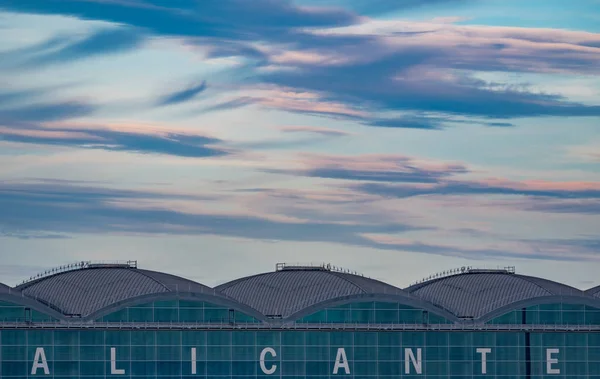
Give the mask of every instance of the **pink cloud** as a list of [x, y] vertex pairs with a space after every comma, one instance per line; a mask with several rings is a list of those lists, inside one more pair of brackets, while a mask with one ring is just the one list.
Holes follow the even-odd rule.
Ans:
[[[556, 29], [510, 27], [475, 25], [455, 25], [456, 20], [450, 19], [434, 20], [430, 22], [372, 20], [353, 26], [314, 31], [316, 35], [336, 35], [340, 36], [357, 35], [377, 37], [376, 43], [369, 42], [369, 54], [364, 54], [364, 50], [354, 47], [340, 46], [336, 51], [343, 53], [347, 61], [358, 63], [377, 60], [408, 48], [428, 49], [449, 54], [440, 54], [438, 59], [433, 62], [438, 67], [446, 67], [450, 68], [463, 66], [502, 67], [517, 70], [543, 72], [598, 72], [600, 66], [596, 64], [600, 59], [600, 48], [594, 47], [600, 44], [600, 34], [587, 32]], [[295, 61], [299, 66], [303, 62]]]
[[451, 171], [467, 171], [464, 165], [457, 163], [442, 162], [415, 158], [409, 156], [389, 154], [369, 154], [354, 156], [322, 155], [323, 154], [300, 154], [298, 162], [302, 167], [307, 169], [328, 168], [342, 168], [348, 170], [375, 171], [402, 172], [414, 171], [415, 168], [431, 172], [444, 173]]

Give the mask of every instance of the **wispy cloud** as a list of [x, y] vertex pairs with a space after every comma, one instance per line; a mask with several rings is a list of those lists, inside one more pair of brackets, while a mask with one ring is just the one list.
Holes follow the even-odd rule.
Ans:
[[249, 96], [244, 96], [233, 99], [222, 101], [218, 103], [208, 106], [202, 108], [198, 113], [206, 113], [222, 111], [231, 110], [244, 107], [250, 105], [254, 104], [260, 101], [260, 99]]
[[175, 91], [161, 98], [158, 103], [160, 105], [172, 105], [181, 103], [186, 102], [192, 99], [207, 89], [206, 81], [202, 81], [199, 83], [195, 83], [188, 86], [187, 88]]
[[493, 181], [450, 181], [438, 183], [431, 186], [420, 187], [395, 185], [379, 183], [367, 183], [355, 185], [355, 189], [361, 191], [386, 197], [407, 198], [416, 196], [435, 195], [467, 195], [471, 196], [484, 195], [530, 196], [564, 199], [574, 198], [585, 199], [600, 199], [600, 185], [596, 183], [575, 183], [567, 188], [558, 183], [533, 183], [502, 181], [491, 180]]
[[144, 39], [143, 33], [131, 28], [112, 28], [97, 30], [88, 35], [83, 36], [63, 35], [55, 36], [43, 42], [20, 49], [0, 53], [0, 66], [16, 68], [33, 68], [43, 65], [64, 63], [96, 57], [106, 57], [107, 55], [125, 52], [140, 46]]
[[334, 137], [339, 136], [347, 136], [351, 134], [351, 133], [345, 131], [327, 128], [314, 127], [310, 126], [284, 126], [279, 129], [285, 133], [300, 133], [315, 134]]
[[[521, 181], [512, 181], [504, 178], [474, 179], [473, 175], [481, 176], [486, 174], [472, 169], [463, 164], [425, 161], [414, 157], [394, 155], [378, 155], [344, 156], [305, 154], [300, 157], [298, 164], [301, 168], [279, 169], [266, 169], [267, 172], [299, 176], [356, 181], [346, 186], [361, 192], [384, 197], [403, 198], [431, 195], [441, 196], [464, 195], [472, 196], [487, 195], [523, 196], [562, 199], [600, 199], [600, 184], [595, 182], [557, 182], [537, 180]], [[459, 179], [463, 174], [471, 174], [469, 178]]]
[[[457, 25], [442, 18], [424, 22], [406, 21], [383, 21], [359, 16], [357, 12], [369, 10], [397, 10], [419, 6], [424, 2], [392, 2], [360, 3], [352, 12], [339, 7], [302, 7], [287, 1], [251, 1], [231, 0], [198, 4], [189, 0], [175, 4], [148, 2], [109, 2], [93, 3], [69, 0], [60, 2], [37, 1], [11, 3], [3, 7], [14, 11], [73, 15], [85, 19], [103, 20], [132, 27], [155, 35], [181, 37], [221, 56], [229, 54], [257, 60], [255, 65], [244, 65], [240, 70], [253, 81], [276, 86], [280, 93], [252, 100], [243, 97], [205, 108], [205, 112], [230, 109], [257, 102], [264, 106], [299, 113], [358, 119], [367, 125], [404, 128], [441, 129], [441, 121], [410, 115], [400, 118], [389, 116], [386, 112], [423, 112], [491, 118], [550, 116], [600, 116], [600, 106], [574, 102], [557, 94], [540, 93], [534, 89], [516, 88], [475, 78], [472, 74], [478, 71], [595, 73], [600, 52], [593, 46], [600, 38], [598, 34], [563, 30]], [[136, 37], [123, 38], [112, 32], [102, 32], [57, 54], [69, 57], [87, 55], [134, 45]], [[168, 103], [186, 100], [204, 89], [200, 84], [175, 93], [161, 101]], [[283, 95], [290, 92], [311, 93], [319, 98], [316, 102], [303, 101]], [[503, 126], [507, 123], [492, 122], [483, 125]], [[156, 16], [161, 22], [150, 21]], [[439, 0], [427, 4], [447, 2]]]
[[300, 7], [287, 0], [282, 1], [260, 0], [249, 2], [242, 0], [232, 0], [213, 2], [198, 2], [191, 0], [185, 0], [174, 3], [151, 1], [142, 3], [133, 1], [83, 2], [75, 0], [53, 1], [34, 0], [25, 2], [12, 2], [1, 6], [7, 10], [24, 12], [73, 15], [83, 19], [101, 20], [138, 27], [159, 35], [165, 35], [227, 39], [251, 41], [259, 39], [280, 39], [289, 33], [290, 29], [304, 27], [326, 27], [347, 25], [356, 22], [357, 16], [341, 8], [310, 8]]
[[399, 223], [371, 225], [354, 225], [320, 222], [278, 222], [255, 215], [237, 214], [225, 214], [188, 213], [155, 206], [136, 206], [135, 200], [140, 201], [144, 199], [170, 196], [142, 191], [125, 191], [121, 190], [90, 188], [64, 184], [49, 184], [39, 183], [31, 185], [1, 183], [0, 188], [0, 205], [4, 211], [0, 216], [0, 224], [6, 233], [16, 233], [23, 235], [30, 232], [37, 233], [113, 233], [180, 234], [197, 235], [206, 234], [269, 240], [333, 242], [358, 245], [369, 245], [368, 241], [357, 233], [399, 233], [416, 229], [412, 226]]
[[387, 182], [418, 183], [438, 183], [443, 179], [454, 175], [467, 173], [468, 169], [464, 165], [456, 164], [434, 163], [420, 161], [411, 157], [396, 155], [380, 155], [344, 156], [311, 155], [305, 154], [299, 163], [307, 168], [283, 170], [277, 169], [270, 169], [266, 171], [273, 173], [285, 173], [293, 175], [312, 177], [358, 181]]
[[217, 139], [200, 135], [173, 133], [162, 133], [150, 131], [142, 132], [121, 131], [104, 128], [86, 128], [78, 131], [67, 127], [54, 126], [52, 127], [21, 129], [0, 128], [0, 138], [7, 141], [34, 144], [55, 145], [88, 149], [100, 149], [110, 151], [123, 151], [135, 153], [158, 154], [195, 158], [224, 156], [229, 153], [225, 150], [213, 147], [223, 141]]
[[29, 123], [51, 121], [64, 120], [88, 115], [96, 109], [94, 105], [82, 102], [62, 102], [60, 103], [43, 103], [10, 107], [11, 108], [3, 108], [0, 104], [0, 124], [8, 126]]
[[557, 199], [545, 197], [535, 197], [524, 200], [509, 202], [495, 202], [496, 205], [507, 208], [520, 209], [544, 213], [570, 214], [585, 215], [600, 215], [600, 200], [598, 197], [590, 199]]
[[387, 219], [374, 219], [370, 222], [339, 220], [276, 220], [263, 213], [212, 213], [174, 210], [160, 205], [164, 199], [177, 199], [194, 202], [214, 201], [214, 198], [196, 195], [138, 190], [123, 190], [68, 183], [38, 182], [0, 183], [0, 205], [4, 211], [0, 215], [0, 225], [4, 236], [19, 238], [71, 236], [83, 233], [101, 234], [190, 235], [215, 235], [260, 240], [307, 242], [326, 242], [388, 250], [398, 250], [482, 260], [494, 258], [563, 260], [567, 259], [598, 260], [598, 241], [591, 239], [547, 240], [535, 239], [506, 241], [507, 250], [497, 244], [478, 248], [440, 243], [424, 242], [413, 237], [400, 237], [404, 234], [432, 229]]

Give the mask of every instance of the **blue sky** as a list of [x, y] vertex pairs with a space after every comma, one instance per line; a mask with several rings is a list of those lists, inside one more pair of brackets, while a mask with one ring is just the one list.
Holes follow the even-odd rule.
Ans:
[[143, 267], [168, 271], [213, 285], [244, 275], [273, 269], [276, 262], [332, 262], [403, 287], [434, 272], [467, 265], [485, 267], [516, 266], [518, 272], [552, 278], [584, 289], [600, 283], [600, 104], [600, 2], [596, 0], [559, 1], [389, 0], [179, 0], [10, 0], [0, 2], [0, 281], [12, 285], [42, 269], [79, 260], [138, 259]]

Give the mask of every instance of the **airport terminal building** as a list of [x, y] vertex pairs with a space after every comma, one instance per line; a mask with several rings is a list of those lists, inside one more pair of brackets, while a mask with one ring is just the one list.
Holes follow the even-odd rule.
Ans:
[[331, 378], [335, 377], [364, 378], [600, 378], [600, 287], [583, 291], [557, 282], [515, 273], [514, 269], [479, 270], [466, 267], [437, 275], [404, 289], [327, 265], [305, 266], [278, 264], [274, 271], [237, 279], [213, 288], [170, 274], [137, 268], [137, 262], [115, 263], [80, 262], [45, 272], [13, 288], [0, 284], [0, 378], [50, 377], [55, 378]]

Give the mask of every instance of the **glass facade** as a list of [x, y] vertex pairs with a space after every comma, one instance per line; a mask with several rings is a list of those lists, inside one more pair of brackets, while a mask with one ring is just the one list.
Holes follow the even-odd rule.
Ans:
[[[325, 308], [294, 322], [270, 326], [240, 312], [205, 302], [172, 300], [152, 302], [120, 309], [90, 324], [69, 327], [19, 305], [3, 302], [0, 307], [4, 327], [0, 331], [0, 378], [25, 378], [39, 376], [58, 378], [254, 378], [258, 377], [327, 378], [342, 376], [357, 378], [528, 378], [600, 379], [600, 329], [585, 330], [585, 326], [597, 325], [599, 310], [585, 305], [561, 304], [538, 305], [512, 311], [494, 319], [487, 325], [466, 324], [458, 328], [449, 321], [423, 310], [397, 303], [365, 301]], [[563, 326], [551, 331], [524, 330], [518, 324]], [[119, 322], [140, 322], [140, 327], [120, 328]], [[212, 327], [188, 327], [199, 323], [212, 323]], [[366, 324], [361, 330], [348, 324]], [[511, 326], [516, 330], [500, 330], [502, 326]], [[401, 330], [394, 329], [393, 325], [404, 325]], [[579, 325], [570, 330], [563, 325]]]
[[304, 317], [297, 321], [300, 323], [368, 323], [375, 324], [379, 323], [384, 324], [439, 324], [450, 323], [446, 319], [430, 312], [403, 304], [388, 302], [373, 302], [360, 302], [350, 303], [320, 310], [311, 315]]
[[503, 315], [489, 321], [490, 324], [522, 324], [545, 325], [600, 325], [600, 309], [580, 304], [574, 304], [542, 304], [511, 311]]
[[257, 377], [326, 378], [341, 376], [357, 378], [397, 378], [401, 377], [444, 378], [600, 378], [600, 333], [552, 332], [531, 332], [400, 331], [231, 330], [46, 330], [32, 329], [0, 330], [1, 354], [0, 377], [5, 378], [23, 378], [35, 376], [50, 376], [54, 378], [103, 378], [107, 377], [144, 378], [253, 378]]
[[111, 322], [146, 322], [169, 323], [179, 322], [194, 323], [255, 323], [260, 321], [253, 317], [247, 315], [234, 309], [224, 307], [201, 301], [171, 300], [166, 301], [159, 301], [146, 303], [124, 308], [100, 318], [98, 321]]
[[0, 301], [0, 322], [16, 322], [31, 321], [35, 322], [50, 321], [54, 320], [53, 318], [30, 308], [25, 306], [16, 304], [9, 302], [4, 301]]

